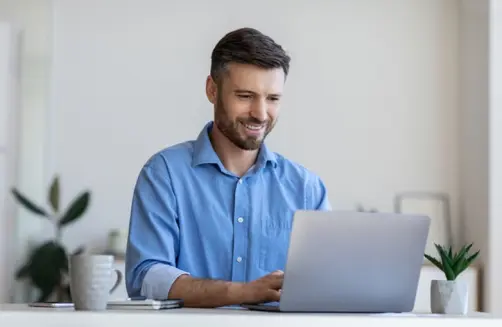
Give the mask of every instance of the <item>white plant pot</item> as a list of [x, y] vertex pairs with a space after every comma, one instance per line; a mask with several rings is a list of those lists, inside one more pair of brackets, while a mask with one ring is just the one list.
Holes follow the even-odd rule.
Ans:
[[469, 297], [467, 284], [463, 281], [457, 280], [453, 281], [443, 280], [432, 280], [431, 283], [430, 293], [431, 305], [431, 312], [437, 314], [442, 314], [463, 315], [467, 314], [468, 308], [468, 301]]

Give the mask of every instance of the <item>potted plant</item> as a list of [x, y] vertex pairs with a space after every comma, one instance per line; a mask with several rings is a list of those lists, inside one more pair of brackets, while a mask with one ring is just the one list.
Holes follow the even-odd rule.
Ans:
[[[47, 241], [31, 250], [27, 261], [16, 273], [16, 279], [27, 278], [40, 292], [37, 302], [55, 301], [62, 302], [71, 301], [71, 296], [69, 287], [68, 264], [68, 251], [62, 244], [62, 230], [79, 219], [85, 212], [88, 207], [90, 199], [90, 191], [85, 191], [75, 197], [65, 210], [60, 210], [60, 188], [58, 176], [55, 176], [48, 191], [47, 200], [50, 205], [50, 211], [30, 200], [16, 188], [12, 188], [12, 193], [16, 200], [26, 209], [40, 217], [47, 219], [54, 227], [55, 234], [54, 238]], [[85, 248], [79, 247], [71, 254], [76, 254], [82, 252]]]
[[430, 262], [441, 270], [445, 276], [445, 280], [432, 280], [430, 289], [431, 307], [431, 312], [441, 314], [458, 314], [465, 315], [468, 310], [468, 301], [469, 297], [468, 290], [468, 285], [463, 281], [458, 279], [459, 275], [472, 264], [477, 257], [480, 251], [470, 254], [473, 243], [462, 247], [458, 252], [453, 252], [451, 246], [447, 248], [438, 244], [434, 244], [439, 255], [439, 260], [427, 254], [424, 255]]

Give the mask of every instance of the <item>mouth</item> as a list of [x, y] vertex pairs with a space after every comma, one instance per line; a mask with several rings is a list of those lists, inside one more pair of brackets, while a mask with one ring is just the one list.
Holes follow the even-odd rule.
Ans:
[[243, 125], [248, 129], [252, 130], [253, 131], [258, 131], [264, 128], [266, 126], [262, 125], [245, 124]]
[[257, 135], [259, 135], [265, 130], [266, 124], [257, 124], [247, 123], [241, 122], [241, 124], [245, 129], [248, 134]]

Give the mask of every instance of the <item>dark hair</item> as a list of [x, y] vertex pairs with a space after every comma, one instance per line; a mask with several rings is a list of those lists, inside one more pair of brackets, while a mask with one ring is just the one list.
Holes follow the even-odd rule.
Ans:
[[267, 69], [278, 68], [282, 68], [287, 77], [289, 70], [290, 57], [286, 54], [285, 50], [270, 37], [253, 28], [241, 28], [228, 33], [218, 42], [213, 50], [211, 57], [211, 75], [214, 80], [218, 81], [222, 73], [226, 68], [227, 64], [232, 62], [256, 65], [256, 66]]

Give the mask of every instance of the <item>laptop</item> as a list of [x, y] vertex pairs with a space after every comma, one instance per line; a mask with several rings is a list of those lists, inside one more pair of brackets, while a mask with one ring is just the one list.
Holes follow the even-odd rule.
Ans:
[[294, 215], [280, 302], [274, 303], [242, 304], [242, 307], [253, 310], [291, 312], [381, 313], [396, 313], [411, 312], [414, 306], [424, 253], [429, 232], [430, 218], [426, 216], [395, 213], [332, 211], [297, 211]]

